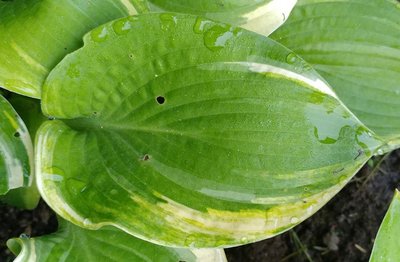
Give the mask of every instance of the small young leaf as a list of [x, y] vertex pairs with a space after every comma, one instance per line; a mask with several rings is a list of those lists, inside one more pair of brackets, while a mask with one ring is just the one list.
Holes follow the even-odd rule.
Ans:
[[400, 20], [400, 2], [393, 0], [299, 0], [288, 21], [284, 25], [271, 35], [272, 38], [292, 49], [308, 62], [328, 81], [340, 98], [360, 120], [379, 135], [400, 145]]
[[292, 52], [273, 41], [256, 33], [188, 15], [168, 14], [163, 13], [124, 18], [99, 27], [85, 37], [85, 46], [67, 57], [51, 72], [44, 86], [42, 108], [46, 114], [60, 120], [47, 121], [40, 129], [37, 141], [38, 185], [43, 197], [52, 208], [63, 217], [81, 226], [94, 229], [106, 224], [112, 224], [141, 238], [167, 245], [205, 247], [238, 245], [273, 236], [294, 226], [313, 214], [341, 189], [382, 143], [349, 112], [334, 96], [333, 92], [307, 64]]
[[400, 257], [399, 243], [398, 238], [400, 234], [400, 192], [396, 189], [394, 197], [388, 211], [387, 212], [382, 223], [375, 241], [370, 260], [370, 262], [391, 261], [397, 261]]
[[87, 32], [102, 23], [137, 12], [128, 0], [91, 0], [87, 1], [75, 0], [15, 0], [13, 1], [0, 1], [0, 85], [10, 91], [31, 97], [40, 98], [40, 91], [44, 80], [52, 68], [67, 54], [75, 50], [81, 46], [81, 38]]
[[224, 251], [221, 249], [211, 249], [199, 250], [179, 249], [169, 248], [156, 245], [150, 243], [136, 238], [124, 232], [113, 227], [105, 227], [99, 230], [92, 231], [83, 229], [65, 221], [59, 219], [59, 230], [55, 233], [35, 238], [21, 237], [8, 240], [7, 245], [10, 249], [17, 257], [15, 261], [22, 262], [49, 262], [58, 261], [79, 262], [83, 261], [88, 262], [92, 261], [95, 262], [101, 261], [114, 262], [128, 261], [143, 262], [159, 261], [168, 262], [176, 262], [180, 261], [191, 262], [226, 262]]
[[167, 11], [193, 14], [202, 16], [219, 21], [229, 23], [233, 25], [240, 26], [247, 29], [264, 35], [268, 35], [284, 23], [289, 16], [292, 9], [298, 0], [240, 0], [236, 1], [226, 0], [217, 1], [213, 0], [198, 1], [176, 0], [148, 0], [150, 11]]
[[9, 190], [32, 185], [33, 159], [33, 151], [31, 139], [26, 127], [22, 120], [14, 109], [4, 97], [0, 96], [0, 195], [6, 194]]

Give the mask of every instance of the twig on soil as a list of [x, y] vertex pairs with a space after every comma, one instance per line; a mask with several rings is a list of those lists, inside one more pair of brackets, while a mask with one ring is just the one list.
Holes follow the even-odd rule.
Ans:
[[355, 248], [357, 249], [363, 253], [367, 253], [367, 250], [360, 246], [361, 245], [355, 244]]

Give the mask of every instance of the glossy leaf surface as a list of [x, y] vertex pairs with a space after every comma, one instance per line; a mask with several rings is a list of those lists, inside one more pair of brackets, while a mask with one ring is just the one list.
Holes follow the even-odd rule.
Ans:
[[117, 18], [136, 13], [132, 4], [127, 0], [91, 0], [87, 1], [75, 0], [15, 0], [13, 1], [0, 1], [0, 86], [17, 93], [32, 97], [39, 98], [42, 84], [50, 71], [64, 56], [82, 45], [81, 40], [82, 36], [95, 27], [101, 24]]
[[370, 262], [376, 262], [380, 261], [393, 262], [398, 261], [400, 256], [399, 243], [398, 238], [400, 234], [400, 192], [396, 190], [393, 200], [387, 212], [381, 225], [377, 236], [375, 241], [370, 260]]
[[43, 197], [64, 218], [87, 228], [95, 228], [110, 224], [117, 226], [141, 238], [168, 245], [204, 247], [237, 245], [269, 237], [288, 229], [311, 215], [327, 202], [363, 164], [381, 143], [332, 96], [332, 91], [312, 69], [290, 51], [270, 39], [245, 30], [187, 15], [161, 14], [149, 14], [115, 21], [96, 29], [86, 36], [83, 48], [65, 58], [50, 74], [44, 87], [42, 110], [48, 115], [60, 120], [46, 122], [40, 129], [37, 149], [38, 163], [38, 185]]
[[60, 221], [59, 230], [55, 233], [48, 235], [35, 238], [22, 237], [9, 240], [7, 245], [17, 257], [14, 262], [46, 262], [61, 261], [78, 262], [82, 261], [93, 262], [103, 261], [116, 262], [126, 261], [145, 262], [159, 261], [168, 262], [176, 262], [181, 261], [192, 262], [196, 261], [201, 262], [225, 262], [226, 258], [223, 250], [219, 249], [194, 250], [184, 249], [176, 249], [164, 247], [152, 244], [136, 238], [113, 227], [107, 227], [95, 231], [83, 229], [65, 221]]
[[31, 185], [32, 181], [33, 163], [33, 152], [31, 139], [25, 125], [14, 109], [4, 97], [0, 96], [0, 195], [3, 195], [12, 189]]
[[[10, 93], [7, 95], [7, 99], [18, 113], [24, 122], [30, 134], [31, 138], [34, 138], [39, 127], [47, 118], [42, 114], [39, 100], [33, 99], [15, 94]], [[32, 185], [28, 187], [23, 187], [10, 190], [6, 195], [0, 197], [0, 201], [10, 205], [25, 209], [34, 209], [37, 205], [40, 199], [40, 195], [36, 187], [36, 183], [32, 183]]]
[[400, 5], [398, 1], [390, 0], [330, 0], [299, 0], [288, 21], [274, 33], [271, 37], [293, 50], [308, 62], [328, 81], [339, 97], [359, 119], [371, 129], [388, 140], [397, 139], [397, 143], [400, 143], [400, 25]]
[[150, 11], [167, 11], [193, 14], [203, 16], [214, 20], [223, 22], [242, 27], [247, 29], [264, 35], [268, 35], [285, 22], [296, 2], [296, 0], [224, 0], [220, 1], [208, 0], [198, 1], [176, 0], [148, 0]]

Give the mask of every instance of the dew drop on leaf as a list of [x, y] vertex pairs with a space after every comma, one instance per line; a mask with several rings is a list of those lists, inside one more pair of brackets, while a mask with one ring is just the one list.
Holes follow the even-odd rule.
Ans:
[[30, 237], [30, 235], [23, 233], [19, 236], [19, 238], [24, 239], [29, 239]]
[[108, 31], [106, 27], [102, 26], [95, 29], [91, 32], [91, 39], [95, 42], [103, 42], [107, 39], [108, 35]]
[[86, 226], [90, 225], [92, 222], [91, 223], [90, 219], [86, 218], [83, 220], [83, 225]]
[[292, 53], [289, 53], [286, 58], [286, 62], [290, 64], [294, 64], [297, 60], [297, 58], [296, 54]]
[[199, 34], [204, 33], [206, 25], [209, 24], [213, 23], [212, 22], [201, 17], [198, 17], [194, 25], [193, 30], [196, 34]]
[[77, 195], [84, 192], [87, 188], [87, 183], [81, 180], [74, 178], [69, 178], [66, 183], [67, 185], [68, 190], [71, 194], [76, 195]]
[[240, 34], [237, 29], [235, 29], [227, 25], [220, 25], [218, 24], [213, 26], [205, 32], [204, 37], [204, 43], [207, 48], [212, 51], [218, 51], [224, 48], [230, 39], [236, 36], [240, 35]]
[[131, 27], [131, 23], [128, 19], [124, 19], [122, 20], [118, 20], [114, 22], [112, 26], [114, 31], [117, 35], [124, 35], [126, 34], [130, 31]]
[[194, 235], [188, 235], [185, 240], [184, 243], [184, 245], [189, 247], [193, 246], [194, 242], [195, 244], [196, 238]]
[[176, 26], [177, 22], [177, 18], [175, 15], [167, 13], [164, 13], [160, 15], [161, 29], [165, 31], [171, 30], [172, 29]]

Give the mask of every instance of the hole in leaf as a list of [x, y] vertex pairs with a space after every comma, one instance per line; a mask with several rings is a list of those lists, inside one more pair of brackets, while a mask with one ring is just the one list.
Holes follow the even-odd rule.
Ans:
[[142, 159], [144, 161], [148, 161], [150, 159], [149, 155], [145, 154]]
[[14, 137], [19, 138], [20, 137], [20, 133], [19, 132], [15, 132], [14, 135]]
[[165, 97], [161, 96], [158, 96], [156, 99], [157, 103], [160, 104], [160, 105], [165, 103]]

